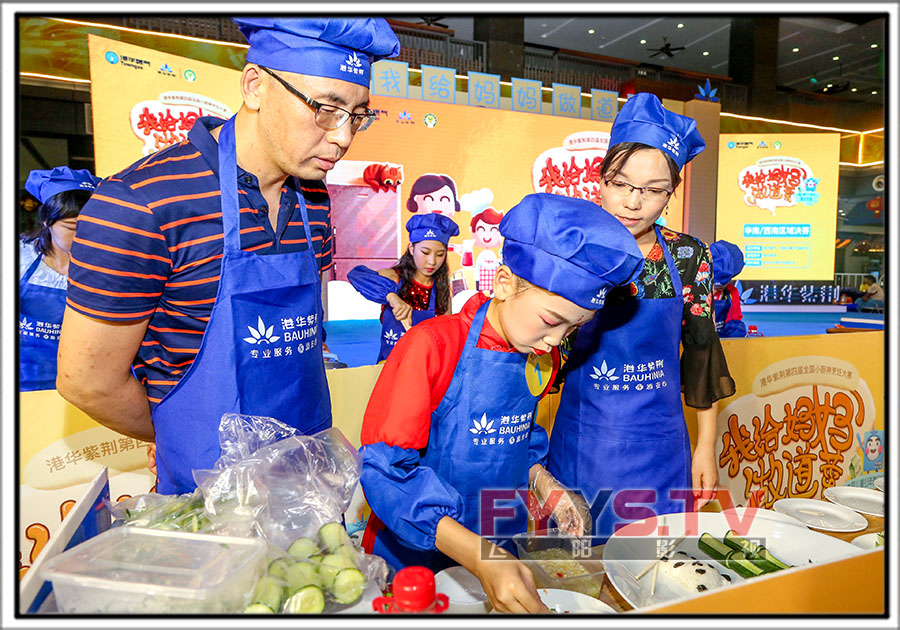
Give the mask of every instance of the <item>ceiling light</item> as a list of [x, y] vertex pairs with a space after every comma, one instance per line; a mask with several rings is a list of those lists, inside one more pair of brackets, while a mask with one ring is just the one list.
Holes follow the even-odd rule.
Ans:
[[878, 46], [878, 44], [876, 43], [874, 43], [870, 45], [870, 48], [877, 48]]
[[855, 88], [851, 88], [851, 92], [856, 92], [857, 90], [857, 88], [853, 87]]
[[831, 57], [833, 58], [831, 59], [836, 61], [840, 59], [840, 57], [839, 56], [838, 56]]
[[679, 29], [684, 27], [684, 24], [683, 23], [679, 23], [678, 25], [677, 23], [677, 28], [679, 28]]
[[708, 56], [710, 54], [709, 51], [703, 51], [702, 55], [704, 56]]
[[541, 33], [541, 38], [545, 38], [549, 35], [545, 33], [543, 33], [542, 35]]
[[829, 88], [833, 86], [833, 84], [832, 83], [828, 83], [827, 86]]
[[871, 93], [872, 95], [876, 95], [878, 94], [877, 90], [873, 90]]
[[792, 49], [792, 52], [796, 53], [799, 52], [799, 48], [796, 47]]
[[542, 22], [541, 27], [547, 27], [547, 23], [543, 23]]
[[595, 30], [593, 29], [589, 29], [588, 32], [590, 34], [594, 34], [595, 32]]
[[647, 43], [647, 40], [645, 39], [641, 39], [640, 41], [640, 45], [641, 43], [642, 45]]

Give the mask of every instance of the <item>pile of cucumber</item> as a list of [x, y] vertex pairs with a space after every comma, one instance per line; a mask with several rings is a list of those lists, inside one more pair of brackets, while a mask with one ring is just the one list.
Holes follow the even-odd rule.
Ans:
[[724, 566], [734, 571], [746, 579], [789, 568], [790, 566], [777, 559], [762, 545], [758, 545], [738, 535], [733, 530], [729, 530], [721, 541], [707, 533], [702, 534], [698, 542], [699, 549]]
[[210, 522], [205, 511], [203, 495], [198, 490], [193, 493], [174, 496], [162, 503], [143, 509], [124, 509], [124, 524], [128, 526], [137, 526], [155, 529], [195, 532], [202, 531], [208, 528]]
[[357, 562], [357, 551], [342, 524], [338, 522], [330, 522], [320, 528], [317, 535], [318, 540], [302, 537], [295, 540], [288, 549], [288, 554], [271, 561], [266, 574], [259, 580], [250, 603], [245, 609], [245, 613], [269, 614], [278, 612], [293, 614], [316, 614], [324, 611], [326, 594], [338, 604], [352, 604], [361, 597], [366, 585], [364, 576]]

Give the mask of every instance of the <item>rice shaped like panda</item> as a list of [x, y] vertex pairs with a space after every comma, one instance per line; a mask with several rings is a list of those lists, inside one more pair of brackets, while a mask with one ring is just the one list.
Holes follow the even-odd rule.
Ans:
[[678, 551], [670, 557], [665, 556], [659, 560], [660, 570], [665, 574], [670, 576], [684, 588], [692, 592], [703, 592], [723, 586], [731, 582], [731, 578], [724, 574], [719, 573], [713, 565], [699, 560], [683, 551]]

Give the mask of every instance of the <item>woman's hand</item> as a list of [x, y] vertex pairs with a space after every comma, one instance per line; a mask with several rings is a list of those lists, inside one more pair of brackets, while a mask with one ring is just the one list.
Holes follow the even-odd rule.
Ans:
[[536, 589], [531, 571], [521, 562], [505, 550], [484, 539], [481, 553], [476, 561], [474, 573], [480, 581], [495, 611], [503, 613], [546, 613], [550, 610], [541, 602]]
[[397, 294], [392, 292], [387, 295], [387, 300], [388, 304], [392, 309], [394, 317], [399, 321], [403, 321], [411, 316], [413, 310], [411, 306], [400, 298]]
[[715, 450], [714, 445], [708, 445], [698, 444], [693, 456], [692, 465], [692, 479], [694, 502], [694, 511], [698, 510], [715, 498], [719, 477], [719, 470], [715, 458]]

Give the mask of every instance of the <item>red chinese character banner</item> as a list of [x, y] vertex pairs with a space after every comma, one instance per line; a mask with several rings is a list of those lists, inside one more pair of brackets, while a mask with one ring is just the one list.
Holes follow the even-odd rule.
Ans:
[[91, 76], [91, 95], [96, 174], [102, 177], [109, 176], [141, 158], [185, 139], [195, 120], [202, 116], [214, 116], [225, 119], [230, 118], [240, 105], [239, 71], [89, 34], [88, 41]]
[[733, 242], [743, 250], [745, 266], [740, 276], [742, 280], [832, 280], [834, 273], [834, 241], [836, 231], [840, 141], [839, 133], [786, 133], [782, 134], [724, 134], [720, 135], [716, 225], [716, 238]]
[[720, 486], [728, 490], [733, 505], [753, 505], [769, 509], [780, 498], [822, 498], [826, 488], [844, 485], [872, 487], [876, 478], [885, 474], [883, 332], [869, 332], [819, 336], [811, 353], [810, 338], [755, 338], [722, 340], [731, 373], [738, 387], [735, 396], [719, 402], [716, 455], [720, 470]]

